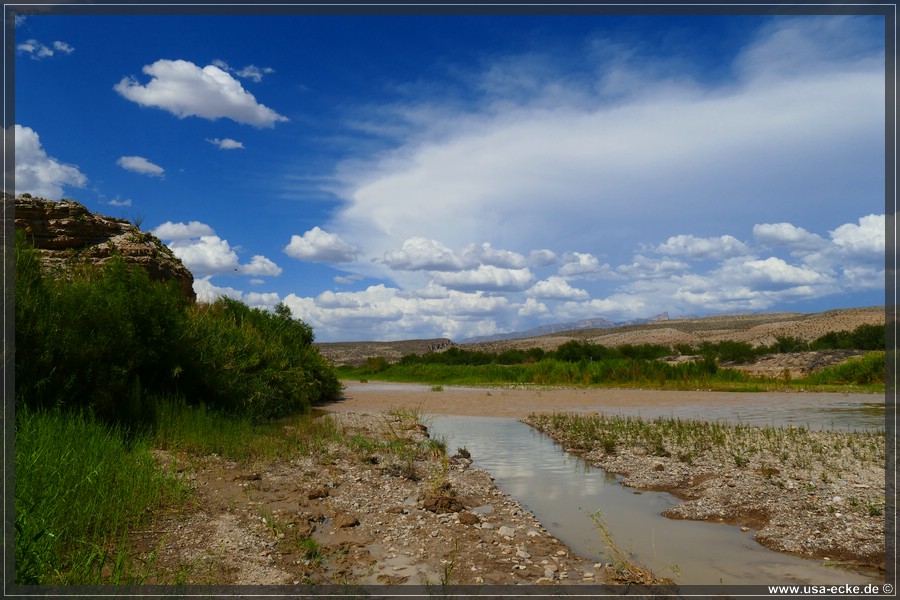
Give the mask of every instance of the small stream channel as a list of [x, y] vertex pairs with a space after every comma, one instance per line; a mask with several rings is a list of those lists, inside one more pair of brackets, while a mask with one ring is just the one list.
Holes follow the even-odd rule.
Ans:
[[[520, 502], [542, 522], [549, 532], [582, 556], [591, 560], [607, 562], [602, 539], [589, 514], [599, 510], [617, 546], [634, 554], [638, 563], [681, 584], [714, 584], [807, 583], [822, 584], [867, 583], [880, 581], [876, 573], [863, 573], [823, 566], [822, 561], [804, 559], [768, 550], [753, 540], [754, 530], [742, 532], [739, 527], [723, 524], [668, 519], [659, 513], [680, 502], [668, 493], [642, 492], [622, 486], [615, 477], [566, 452], [551, 438], [512, 418], [430, 415], [428, 421], [430, 435], [444, 438], [451, 455], [459, 446], [470, 450], [475, 465], [490, 472], [499, 488]], [[854, 415], [851, 428], [878, 426], [877, 417], [857, 419]], [[834, 415], [811, 417], [818, 425], [827, 427]], [[741, 418], [742, 422], [754, 421], [745, 414]]]

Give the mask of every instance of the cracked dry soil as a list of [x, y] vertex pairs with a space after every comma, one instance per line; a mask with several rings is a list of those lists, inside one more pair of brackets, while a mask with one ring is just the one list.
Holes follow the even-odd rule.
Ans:
[[[331, 441], [326, 451], [281, 461], [240, 464], [214, 455], [202, 457], [157, 452], [159, 460], [188, 479], [197, 499], [188, 509], [156, 520], [153, 531], [131, 533], [140, 554], [156, 553], [155, 574], [146, 584], [172, 582], [207, 585], [312, 585], [483, 584], [670, 583], [641, 571], [599, 564], [579, 557], [547, 532], [529, 512], [498, 489], [487, 472], [473, 467], [464, 450], [449, 458], [432, 453], [404, 463], [384, 450], [358, 452]], [[387, 430], [419, 444], [428, 438], [423, 426], [387, 414], [335, 413], [329, 416], [337, 421], [345, 435], [384, 436]]]

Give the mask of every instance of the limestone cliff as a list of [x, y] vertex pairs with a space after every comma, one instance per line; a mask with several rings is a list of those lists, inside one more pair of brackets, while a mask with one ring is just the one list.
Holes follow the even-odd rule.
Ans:
[[79, 203], [71, 200], [55, 201], [23, 195], [16, 197], [14, 206], [15, 228], [24, 230], [28, 239], [40, 253], [42, 261], [48, 272], [65, 271], [70, 265], [84, 261], [100, 265], [116, 254], [122, 256], [127, 263], [138, 265], [146, 270], [152, 279], [167, 281], [172, 279], [179, 281], [184, 292], [192, 301], [196, 300], [193, 284], [193, 276], [180, 260], [159, 239], [124, 220], [92, 213]]

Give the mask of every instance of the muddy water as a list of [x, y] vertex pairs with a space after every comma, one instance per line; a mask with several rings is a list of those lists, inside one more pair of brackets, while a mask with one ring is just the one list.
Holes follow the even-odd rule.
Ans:
[[752, 540], [753, 530], [744, 532], [732, 525], [667, 519], [659, 514], [679, 501], [669, 494], [653, 492], [638, 493], [619, 484], [616, 478], [563, 451], [552, 439], [512, 419], [491, 417], [429, 416], [430, 435], [445, 437], [450, 454], [461, 446], [469, 450], [477, 466], [491, 473], [499, 487], [532, 511], [550, 532], [580, 555], [595, 561], [609, 562], [603, 540], [590, 514], [600, 510], [605, 524], [618, 548], [632, 552], [638, 563], [681, 584], [716, 584], [813, 583], [818, 584], [865, 583], [878, 581], [877, 577], [823, 566], [821, 561], [809, 560], [770, 551]]
[[329, 406], [327, 410], [380, 411], [409, 406], [429, 415], [430, 434], [445, 437], [450, 453], [464, 446], [471, 452], [476, 465], [492, 473], [499, 487], [531, 510], [551, 533], [584, 557], [608, 563], [602, 539], [590, 515], [599, 509], [616, 545], [634, 554], [639, 563], [682, 584], [720, 584], [810, 583], [815, 584], [865, 583], [879, 581], [879, 576], [823, 566], [821, 561], [809, 560], [767, 550], [752, 539], [754, 530], [744, 532], [732, 525], [666, 519], [661, 513], [679, 501], [667, 493], [641, 492], [620, 485], [614, 477], [563, 451], [552, 439], [517, 421], [533, 412], [567, 411], [633, 415], [648, 418], [662, 416], [780, 426], [801, 426], [817, 429], [855, 430], [884, 428], [884, 405], [882, 397], [864, 394], [674, 392], [647, 390], [584, 390], [491, 389], [446, 387], [439, 391], [423, 385], [345, 382], [345, 400]]

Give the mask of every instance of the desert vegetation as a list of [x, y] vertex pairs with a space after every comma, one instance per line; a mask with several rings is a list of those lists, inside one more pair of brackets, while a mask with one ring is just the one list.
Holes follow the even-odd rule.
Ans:
[[[342, 377], [459, 385], [535, 384], [540, 385], [578, 385], [630, 387], [652, 387], [662, 389], [708, 389], [738, 391], [761, 391], [776, 388], [883, 392], [885, 379], [884, 349], [885, 337], [883, 326], [863, 325], [852, 331], [830, 333], [810, 343], [790, 338], [779, 338], [774, 345], [754, 347], [745, 342], [725, 341], [713, 343], [705, 342], [696, 347], [680, 344], [673, 347], [659, 344], [629, 344], [613, 347], [575, 340], [564, 343], [554, 351], [511, 349], [496, 353], [452, 347], [445, 351], [420, 355], [410, 354], [393, 364], [382, 358], [371, 358], [361, 367], [342, 366], [337, 369]], [[774, 378], [752, 375], [729, 367], [751, 362], [762, 356], [798, 350], [848, 349], [867, 351], [863, 356], [851, 359], [842, 364], [822, 369], [804, 378], [792, 379], [787, 373]]]
[[[159, 469], [151, 454], [157, 447], [189, 447], [199, 452], [260, 452], [286, 442], [265, 443], [273, 420], [308, 413], [313, 403], [338, 397], [342, 389], [331, 366], [313, 346], [313, 332], [307, 324], [292, 319], [284, 305], [269, 313], [226, 298], [209, 305], [194, 305], [178, 286], [150, 280], [146, 272], [114, 258], [101, 267], [84, 264], [56, 276], [44, 274], [37, 254], [17, 231], [15, 277], [16, 582], [26, 584], [83, 584], [142, 581], [147, 573], [127, 558], [125, 532], [146, 520], [155, 511], [184, 502], [189, 494], [174, 476]], [[294, 439], [292, 450], [314, 438]]]

